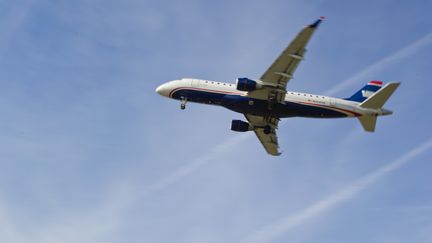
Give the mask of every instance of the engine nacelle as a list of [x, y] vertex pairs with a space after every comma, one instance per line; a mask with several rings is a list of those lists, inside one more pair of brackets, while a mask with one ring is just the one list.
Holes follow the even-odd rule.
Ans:
[[232, 120], [231, 126], [231, 130], [233, 131], [240, 132], [245, 132], [253, 130], [252, 126], [247, 122], [245, 122], [241, 120]]
[[244, 91], [252, 91], [258, 89], [256, 88], [261, 88], [261, 85], [256, 82], [256, 81], [246, 78], [238, 78], [237, 81], [237, 90]]

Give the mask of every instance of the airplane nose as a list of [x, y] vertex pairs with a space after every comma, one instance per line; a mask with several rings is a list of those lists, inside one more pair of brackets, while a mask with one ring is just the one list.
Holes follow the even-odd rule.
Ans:
[[157, 87], [155, 91], [157, 93], [161, 95], [162, 95], [162, 85], [161, 85]]
[[168, 92], [169, 90], [166, 84], [161, 84], [163, 85], [158, 86], [155, 91], [157, 93], [162, 96], [168, 96]]

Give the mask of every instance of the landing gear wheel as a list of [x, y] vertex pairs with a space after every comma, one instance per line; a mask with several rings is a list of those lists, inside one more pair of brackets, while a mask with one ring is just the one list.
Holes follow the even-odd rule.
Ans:
[[181, 97], [181, 107], [180, 105], [181, 110], [184, 110], [186, 107], [187, 99], [183, 97]]
[[264, 127], [264, 134], [270, 134], [271, 132], [271, 127], [268, 125]]

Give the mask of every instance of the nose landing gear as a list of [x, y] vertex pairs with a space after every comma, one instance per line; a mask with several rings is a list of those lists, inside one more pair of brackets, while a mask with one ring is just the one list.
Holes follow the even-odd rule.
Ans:
[[181, 105], [180, 106], [181, 110], [184, 110], [186, 107], [187, 99], [185, 97], [181, 97]]

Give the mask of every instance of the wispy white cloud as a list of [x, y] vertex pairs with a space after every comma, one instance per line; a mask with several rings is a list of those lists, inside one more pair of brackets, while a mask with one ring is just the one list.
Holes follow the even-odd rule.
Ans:
[[143, 192], [145, 194], [158, 191], [163, 189], [175, 183], [188, 176], [203, 166], [213, 161], [224, 153], [232, 149], [235, 145], [240, 143], [250, 136], [246, 133], [234, 137], [220, 144], [213, 148], [210, 152], [203, 155], [197, 158], [181, 167], [169, 174], [163, 177], [151, 184], [146, 187]]
[[432, 212], [432, 205], [429, 203], [426, 204], [418, 205], [413, 205], [398, 207], [387, 206], [385, 207], [377, 207], [371, 208], [368, 210], [376, 211], [380, 211], [389, 210], [399, 212], [420, 212], [427, 213]]
[[[220, 144], [212, 149], [207, 153], [163, 176], [154, 182], [144, 187], [138, 186], [141, 184], [128, 179], [128, 180], [113, 183], [109, 186], [109, 191], [101, 203], [87, 208], [79, 212], [74, 212], [57, 219], [54, 225], [41, 225], [41, 228], [31, 233], [26, 232], [26, 235], [33, 235], [33, 242], [43, 242], [47, 243], [56, 242], [106, 242], [104, 237], [115, 232], [119, 225], [123, 223], [123, 218], [128, 211], [137, 205], [140, 201], [154, 193], [161, 191], [189, 176], [207, 164], [216, 160], [235, 145], [251, 136], [245, 133], [234, 137], [225, 142]], [[9, 231], [15, 235], [17, 229], [12, 227]], [[20, 241], [11, 241], [15, 243]], [[14, 225], [9, 223], [6, 225]]]
[[256, 243], [261, 242], [269, 242], [290, 230], [305, 223], [309, 220], [320, 216], [335, 207], [344, 202], [351, 200], [361, 192], [366, 189], [391, 172], [398, 169], [409, 162], [416, 157], [432, 148], [432, 138], [427, 141], [419, 145], [399, 158], [386, 165], [355, 181], [348, 186], [337, 192], [309, 206], [298, 212], [283, 218], [279, 219], [272, 223], [260, 229], [246, 238], [243, 242], [252, 242]]
[[391, 54], [368, 66], [359, 72], [342, 82], [340, 84], [325, 92], [325, 95], [333, 95], [347, 87], [358, 82], [363, 80], [372, 74], [378, 72], [384, 68], [398, 61], [400, 61], [414, 54], [419, 51], [423, 48], [431, 44], [432, 44], [432, 33], [430, 33], [417, 40], [403, 48]]

